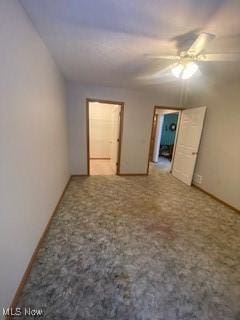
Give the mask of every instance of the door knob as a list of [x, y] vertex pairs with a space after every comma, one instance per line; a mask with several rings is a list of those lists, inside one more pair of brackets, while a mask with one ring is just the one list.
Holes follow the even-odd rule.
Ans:
[[192, 155], [197, 155], [199, 153], [197, 152], [192, 152]]

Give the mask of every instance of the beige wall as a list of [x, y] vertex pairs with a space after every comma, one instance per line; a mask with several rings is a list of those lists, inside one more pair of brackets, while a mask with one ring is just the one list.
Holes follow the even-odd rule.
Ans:
[[154, 105], [172, 106], [177, 105], [179, 98], [178, 90], [159, 90], [158, 96], [137, 91], [130, 90], [96, 86], [81, 86], [74, 82], [68, 82], [68, 113], [70, 145], [71, 174], [87, 174], [87, 157], [86, 134], [86, 98], [91, 98], [118, 101], [125, 103], [124, 112], [123, 133], [121, 155], [121, 160], [120, 173], [146, 173], [149, 151], [149, 146], [153, 113]]
[[201, 86], [201, 90], [192, 89], [192, 93], [189, 98], [188, 106], [192, 107], [203, 106], [207, 106], [207, 111], [205, 123], [195, 173], [202, 176], [202, 183], [200, 187], [231, 205], [240, 209], [240, 81], [233, 83], [223, 83], [216, 86]]
[[30, 22], [18, 1], [12, 0], [0, 0], [0, 59], [1, 63], [0, 80], [0, 148], [1, 152], [0, 165], [0, 311], [10, 303], [17, 287], [43, 231], [55, 207], [69, 177], [64, 82], [48, 52]]

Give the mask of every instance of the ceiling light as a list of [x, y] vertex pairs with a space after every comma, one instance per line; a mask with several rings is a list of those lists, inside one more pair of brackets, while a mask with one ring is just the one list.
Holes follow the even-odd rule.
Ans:
[[184, 65], [182, 64], [178, 64], [178, 65], [173, 67], [171, 70], [172, 74], [177, 78], [180, 78], [181, 74], [184, 69]]
[[193, 75], [194, 74], [195, 74], [198, 69], [198, 65], [197, 64], [193, 62], [190, 62], [186, 64], [181, 76], [182, 79], [188, 79], [192, 77]]
[[183, 64], [181, 63], [176, 66], [174, 66], [171, 70], [172, 73], [175, 77], [183, 79], [188, 79], [194, 75], [192, 74], [195, 74], [199, 67], [198, 66], [195, 62], [189, 62], [185, 64]]

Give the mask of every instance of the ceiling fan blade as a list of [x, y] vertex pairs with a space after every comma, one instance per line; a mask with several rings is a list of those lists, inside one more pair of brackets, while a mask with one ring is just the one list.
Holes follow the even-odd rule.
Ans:
[[240, 61], [240, 53], [234, 53], [230, 54], [203, 54], [198, 56], [198, 60], [201, 61], [213, 62], [216, 61], [226, 61], [224, 62], [230, 61], [228, 62], [235, 61]]
[[147, 55], [148, 58], [153, 59], [161, 59], [172, 60], [176, 60], [174, 61], [180, 60], [180, 57], [179, 56], [169, 55]]
[[159, 80], [160, 78], [164, 78], [169, 76], [171, 74], [171, 70], [175, 65], [176, 67], [177, 63], [175, 63], [154, 73], [143, 75], [137, 78], [143, 82], [153, 81], [155, 80]]
[[194, 42], [187, 52], [188, 55], [192, 55], [195, 56], [199, 54], [204, 50], [207, 43], [215, 38], [215, 35], [208, 33], [202, 32], [204, 33], [200, 33], [198, 37]]

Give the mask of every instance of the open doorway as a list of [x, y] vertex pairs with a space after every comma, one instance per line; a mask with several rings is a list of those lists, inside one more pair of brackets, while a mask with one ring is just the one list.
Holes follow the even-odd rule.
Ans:
[[[149, 163], [150, 173], [155, 174], [158, 172], [171, 172], [173, 176], [190, 186], [192, 184], [193, 176], [199, 148], [204, 122], [206, 111], [206, 106], [202, 106], [202, 107], [182, 109], [172, 109], [161, 107], [154, 107], [152, 130], [149, 153]], [[169, 140], [162, 136], [165, 131], [172, 132], [173, 134]], [[202, 176], [196, 175], [196, 181], [202, 181]]]
[[162, 171], [167, 172], [171, 171], [174, 154], [177, 133], [181, 110], [175, 109], [169, 109], [162, 107], [155, 107], [154, 112], [152, 132], [150, 151], [150, 155], [149, 160], [151, 168]]
[[110, 101], [87, 99], [87, 128], [88, 162], [88, 175], [112, 175], [119, 174], [120, 162], [121, 140], [122, 127], [123, 107], [124, 107], [123, 103]]

